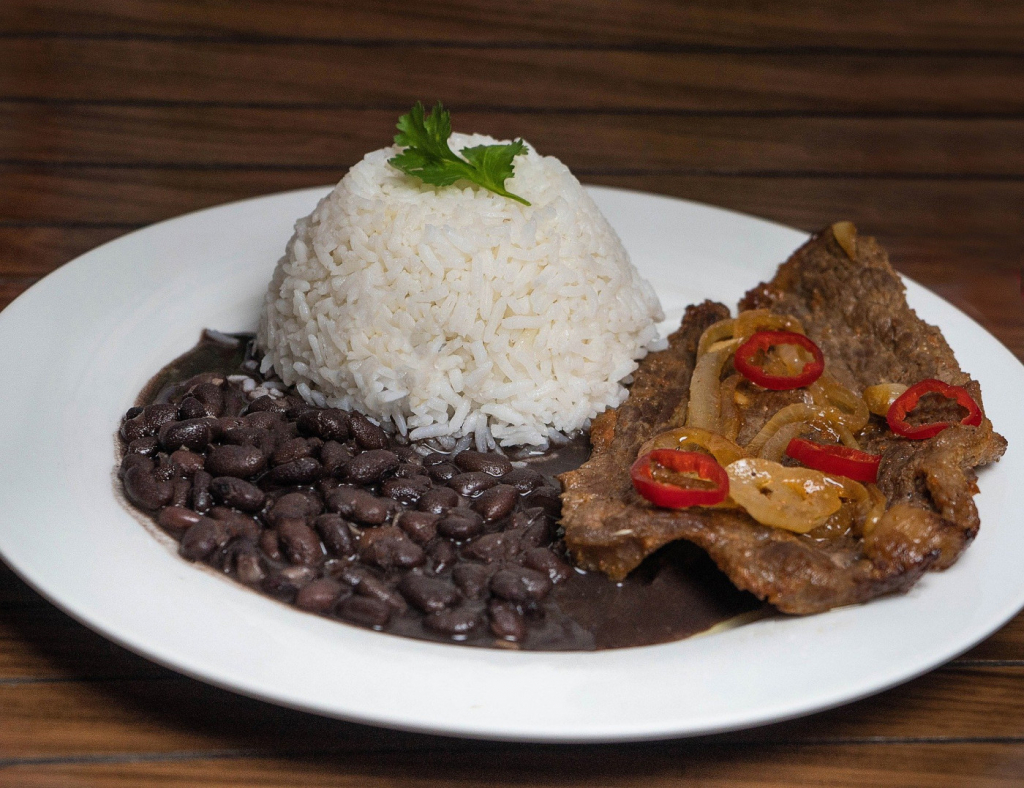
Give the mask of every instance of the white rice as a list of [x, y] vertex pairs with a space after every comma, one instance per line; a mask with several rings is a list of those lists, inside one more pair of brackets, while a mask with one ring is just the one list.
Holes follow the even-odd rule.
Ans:
[[[530, 151], [515, 158], [515, 175], [505, 187], [533, 203], [530, 207], [464, 183], [437, 189], [403, 174], [386, 163], [399, 149], [389, 148], [369, 153], [307, 217], [300, 219], [270, 284], [258, 335], [265, 371], [271, 368], [310, 403], [360, 411], [414, 439], [471, 436], [475, 446], [546, 445], [551, 437], [579, 430], [603, 409], [620, 404], [628, 394], [622, 384], [657, 341], [655, 323], [664, 317], [652, 287], [638, 275], [614, 231], [568, 169], [559, 160]], [[453, 134], [451, 149], [497, 142], [486, 136]]]

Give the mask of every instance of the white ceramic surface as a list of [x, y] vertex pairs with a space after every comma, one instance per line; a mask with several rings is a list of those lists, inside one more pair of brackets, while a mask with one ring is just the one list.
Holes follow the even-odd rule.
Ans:
[[[311, 211], [323, 188], [270, 196], [202, 211], [132, 233], [82, 256], [41, 281], [0, 314], [7, 383], [0, 434], [0, 555], [18, 574], [62, 609], [112, 640], [171, 668], [219, 686], [284, 705], [347, 719], [413, 730], [498, 739], [577, 742], [651, 739], [728, 730], [806, 714], [881, 690], [944, 663], [996, 629], [1024, 605], [1024, 514], [1010, 492], [1024, 476], [1022, 471], [1024, 367], [984, 329], [934, 295], [910, 282], [909, 300], [924, 318], [941, 326], [965, 368], [981, 381], [990, 418], [1011, 443], [1004, 460], [980, 475], [982, 532], [952, 570], [927, 576], [909, 594], [807, 618], [766, 620], [725, 632], [666, 645], [595, 653], [519, 653], [439, 645], [382, 635], [297, 612], [183, 561], [137, 522], [115, 497], [112, 479], [117, 421], [152, 374], [195, 343], [203, 326], [229, 331], [253, 330], [263, 290], [296, 218]], [[687, 304], [710, 296], [732, 304], [806, 238], [802, 233], [754, 218], [679, 200], [595, 187], [591, 192], [662, 299], [672, 323]]]

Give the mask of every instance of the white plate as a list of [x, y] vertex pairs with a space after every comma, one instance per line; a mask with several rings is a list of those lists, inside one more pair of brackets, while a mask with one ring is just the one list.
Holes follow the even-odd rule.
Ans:
[[[1008, 351], [969, 318], [917, 285], [909, 284], [909, 300], [924, 318], [941, 326], [965, 368], [982, 383], [988, 415], [1011, 444], [1001, 463], [982, 473], [979, 503], [983, 525], [975, 543], [950, 571], [926, 576], [909, 594], [806, 618], [763, 621], [722, 633], [665, 645], [595, 653], [519, 653], [433, 644], [383, 635], [300, 613], [184, 562], [136, 521], [113, 495], [114, 435], [120, 416], [153, 373], [195, 343], [203, 326], [232, 331], [253, 329], [261, 296], [296, 218], [309, 212], [324, 189], [268, 196], [202, 211], [132, 233], [76, 259], [33, 287], [0, 315], [7, 379], [0, 436], [0, 553], [35, 588], [74, 617], [118, 643], [185, 674], [248, 695], [325, 715], [412, 730], [511, 740], [582, 742], [650, 739], [736, 729], [821, 710], [886, 688], [945, 662], [994, 631], [1024, 606], [1024, 522], [1013, 490], [1023, 476], [1024, 419], [1019, 402], [1024, 369]], [[644, 274], [654, 283], [673, 322], [686, 304], [710, 297], [732, 304], [805, 239], [804, 233], [731, 212], [663, 197], [600, 188], [591, 190]]]

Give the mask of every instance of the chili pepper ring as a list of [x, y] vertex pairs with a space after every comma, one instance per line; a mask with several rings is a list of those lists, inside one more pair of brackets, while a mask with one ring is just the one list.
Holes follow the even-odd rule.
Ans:
[[[724, 501], [728, 494], [729, 480], [726, 470], [711, 456], [698, 452], [690, 452], [671, 449], [657, 449], [643, 455], [632, 465], [630, 473], [635, 488], [639, 494], [657, 506], [667, 508], [685, 508], [691, 506], [710, 506]], [[680, 474], [696, 474], [699, 478], [715, 485], [711, 488], [686, 487], [653, 478], [656, 466]]]
[[[819, 347], [806, 336], [794, 332], [780, 331], [759, 331], [754, 334], [736, 350], [733, 363], [737, 371], [753, 383], [770, 390], [788, 390], [807, 386], [816, 381], [824, 372], [824, 356]], [[775, 345], [791, 345], [799, 347], [811, 354], [812, 360], [806, 363], [801, 372], [794, 375], [781, 375], [771, 374], [753, 361], [759, 352], [766, 352]]]
[[906, 417], [926, 394], [936, 393], [953, 400], [969, 412], [959, 423], [968, 426], [979, 426], [983, 418], [979, 405], [964, 387], [945, 383], [936, 379], [924, 379], [908, 389], [894, 401], [887, 412], [886, 419], [891, 429], [897, 434], [910, 439], [921, 440], [933, 437], [952, 425], [950, 422], [935, 422], [917, 425], [913, 425], [906, 421]]

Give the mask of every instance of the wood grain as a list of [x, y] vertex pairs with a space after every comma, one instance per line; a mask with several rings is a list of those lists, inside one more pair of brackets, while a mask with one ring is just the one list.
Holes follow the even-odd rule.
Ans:
[[[1005, 270], [1016, 270], [1024, 243], [1019, 207], [1024, 196], [1024, 180], [948, 179], [787, 175], [772, 177], [754, 176], [592, 173], [584, 177], [585, 182], [664, 194], [704, 202], [750, 213], [805, 229], [815, 229], [845, 216], [890, 245], [893, 239], [916, 237], [947, 246], [951, 255], [967, 255], [1001, 247]], [[111, 223], [119, 225], [145, 224], [233, 200], [284, 190], [333, 184], [345, 170], [278, 170], [75, 166], [58, 168], [0, 165], [0, 225], [31, 223]]]
[[204, 102], [290, 106], [312, 104], [336, 107], [406, 109], [417, 100], [432, 102], [439, 97], [455, 109], [516, 107], [529, 109], [647, 111], [754, 111], [1019, 114], [1024, 110], [1024, 58], [925, 55], [895, 59], [877, 54], [780, 54], [722, 53], [444, 47], [415, 45], [346, 47], [307, 43], [234, 43], [195, 41], [11, 37], [0, 46], [0, 98], [95, 101]]
[[[0, 752], [5, 759], [32, 759], [188, 751], [195, 753], [242, 750], [272, 753], [424, 749], [451, 741], [451, 746], [472, 749], [469, 743], [389, 731], [313, 716], [256, 701], [170, 674], [164, 677], [61, 682], [33, 681], [0, 684]], [[734, 744], [745, 742], [864, 744], [873, 741], [992, 739], [1023, 741], [1024, 701], [1016, 690], [1024, 678], [1024, 667], [940, 669], [877, 697], [799, 720], [712, 738]]]
[[[773, 117], [678, 117], [619, 114], [544, 114], [466, 111], [454, 114], [455, 128], [507, 138], [524, 137], [543, 153], [558, 157], [577, 173], [643, 172], [800, 173], [871, 175], [902, 173], [906, 175], [1024, 177], [1024, 119]], [[82, 163], [157, 166], [261, 167], [266, 168], [304, 167], [343, 172], [369, 151], [391, 144], [398, 112], [385, 110], [255, 108], [247, 107], [25, 104], [0, 102], [0, 147], [6, 160], [45, 164]]]
[[[389, 141], [397, 115], [414, 101], [441, 98], [453, 108], [457, 128], [525, 138], [569, 163], [585, 181], [700, 200], [810, 229], [847, 217], [887, 245], [898, 268], [971, 314], [1024, 360], [1024, 218], [1024, 7], [1000, 0], [934, 0], [917, 4], [845, 0], [692, 0], [522, 0], [514, 5], [470, 0], [89, 0], [8, 0], [0, 3], [0, 308], [44, 274], [94, 246], [151, 222], [242, 197], [334, 182], [365, 152]], [[731, 788], [742, 786], [1011, 786], [1024, 779], [1024, 614], [947, 666], [883, 694], [800, 720], [692, 741], [603, 746], [528, 746], [417, 736], [315, 717], [234, 695], [177, 675], [106, 641], [52, 607], [0, 563], [0, 787], [338, 786], [368, 788], [625, 786]]]
[[967, 5], [953, 0], [895, 6], [883, 0], [791, 0], [773, 3], [770, 12], [743, 0], [698, 0], [684, 4], [663, 0], [647, 0], [643, 5], [609, 0], [582, 3], [575, 0], [520, 0], [512, 14], [502, 5], [459, 0], [425, 3], [412, 0], [389, 0], [353, 2], [294, 0], [285, 6], [274, 0], [219, 0], [204, 3], [201, 15], [191, 3], [175, 0], [125, 3], [120, 0], [94, 0], [86, 5], [72, 0], [9, 0], [0, 11], [0, 33], [58, 33], [70, 35], [281, 36], [357, 41], [389, 39], [523, 45], [578, 45], [737, 47], [822, 47], [908, 50], [921, 49], [1021, 52], [1024, 29], [1012, 3], [988, 2]]
[[207, 756], [186, 752], [143, 758], [118, 758], [89, 761], [12, 763], [0, 776], [0, 786], [35, 788], [84, 784], [94, 788], [125, 788], [151, 784], [163, 788], [280, 786], [284, 788], [361, 788], [365, 786], [413, 786], [417, 788], [489, 788], [498, 785], [522, 788], [557, 788], [596, 784], [606, 788], [698, 786], [702, 788], [786, 788], [827, 785], [833, 788], [1008, 788], [1019, 785], [1017, 776], [1024, 765], [1024, 746], [1018, 742], [1000, 743], [977, 742], [872, 744], [838, 747], [830, 745], [788, 745], [736, 746], [708, 744], [699, 740], [649, 745], [568, 748], [477, 745], [472, 748], [439, 746], [429, 751], [383, 752], [374, 751], [330, 756], [319, 755], [263, 757], [227, 752]]

